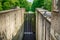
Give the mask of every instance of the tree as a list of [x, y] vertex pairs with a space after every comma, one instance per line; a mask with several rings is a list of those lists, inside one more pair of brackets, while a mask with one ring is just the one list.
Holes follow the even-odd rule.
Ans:
[[35, 8], [40, 8], [44, 6], [44, 0], [34, 0], [33, 4], [32, 5], [32, 11], [35, 11]]
[[20, 6], [21, 8], [25, 8], [27, 12], [28, 10], [29, 12], [30, 4], [27, 0], [19, 0]]
[[3, 0], [2, 4], [3, 6], [3, 10], [5, 10], [9, 9], [14, 8], [17, 6], [19, 6], [19, 1], [17, 0]]
[[52, 5], [52, 0], [34, 0], [34, 1], [31, 8], [33, 8], [30, 10], [35, 11], [36, 8], [41, 8], [51, 11], [51, 5], [52, 7], [51, 3]]
[[3, 7], [4, 10], [9, 9], [10, 9], [10, 3], [8, 2], [4, 2]]
[[45, 0], [44, 3], [44, 9], [46, 9], [50, 11], [51, 11], [52, 6], [51, 8], [52, 4], [52, 0]]
[[1, 1], [0, 4], [0, 11], [3, 10]]
[[14, 8], [16, 8], [16, 6], [19, 6], [21, 8], [25, 8], [27, 12], [28, 10], [29, 12], [31, 5], [30, 6], [31, 2], [30, 4], [27, 0], [0, 0], [0, 10], [6, 10]]

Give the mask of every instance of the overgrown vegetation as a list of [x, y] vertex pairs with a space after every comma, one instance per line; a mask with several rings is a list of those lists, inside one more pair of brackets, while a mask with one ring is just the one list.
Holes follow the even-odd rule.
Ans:
[[21, 8], [25, 8], [27, 12], [28, 11], [31, 11], [29, 10], [34, 11], [35, 11], [35, 8], [43, 8], [48, 10], [51, 11], [51, 6], [52, 0], [34, 0], [33, 3], [32, 5], [32, 3], [27, 1], [28, 0], [0, 0], [0, 11], [5, 10], [16, 8], [16, 6], [19, 6]]
[[29, 1], [28, 3], [27, 0], [0, 0], [0, 12], [2, 10], [6, 10], [14, 8], [17, 6], [19, 6], [21, 8], [26, 8], [26, 11], [29, 11], [30, 5]]

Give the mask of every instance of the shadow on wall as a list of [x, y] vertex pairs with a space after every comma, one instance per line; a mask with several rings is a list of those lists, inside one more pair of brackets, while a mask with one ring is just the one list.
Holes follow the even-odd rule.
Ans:
[[21, 27], [22, 28], [19, 28], [18, 32], [16, 34], [12, 39], [13, 40], [22, 40], [24, 31], [24, 22]]

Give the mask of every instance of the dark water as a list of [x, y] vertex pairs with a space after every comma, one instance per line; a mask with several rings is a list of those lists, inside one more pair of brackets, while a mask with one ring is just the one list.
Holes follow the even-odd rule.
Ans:
[[23, 40], [36, 40], [35, 37], [35, 35], [33, 34], [24, 34]]
[[33, 32], [33, 28], [30, 15], [25, 16], [27, 17], [24, 23], [24, 33], [23, 40], [36, 40], [35, 37], [35, 32]]

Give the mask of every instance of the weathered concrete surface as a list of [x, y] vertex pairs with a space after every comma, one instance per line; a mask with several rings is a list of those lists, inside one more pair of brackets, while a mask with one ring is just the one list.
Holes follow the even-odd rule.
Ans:
[[[50, 21], [51, 16], [51, 12], [49, 12], [45, 10], [37, 8], [36, 11], [36, 40], [50, 40], [50, 28], [51, 22], [50, 24], [51, 19]], [[49, 16], [46, 16], [48, 15], [49, 13]], [[45, 15], [45, 14], [46, 14], [46, 15]]]
[[[13, 9], [0, 12], [0, 40], [18, 40], [20, 38], [21, 39], [23, 34], [23, 30], [24, 26], [23, 28], [24, 22], [24, 15], [25, 9], [21, 8], [22, 9]], [[20, 36], [20, 34], [21, 34], [21, 35]]]
[[[59, 12], [52, 12], [52, 26], [55, 31], [59, 33], [60, 33], [60, 4], [60, 0], [58, 0], [57, 5], [58, 3], [57, 7], [58, 5], [58, 9], [56, 10], [59, 10]], [[54, 11], [54, 9], [52, 10]]]
[[[54, 31], [53, 35], [55, 38], [53, 39], [58, 40], [60, 40], [60, 0], [54, 1], [56, 0], [53, 0], [52, 11], [51, 24], [51, 29], [53, 29]], [[57, 12], [57, 10], [58, 10], [58, 11]], [[53, 30], [51, 30], [51, 31], [52, 31]]]

